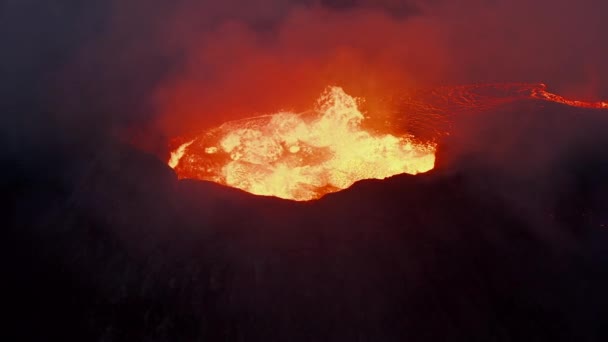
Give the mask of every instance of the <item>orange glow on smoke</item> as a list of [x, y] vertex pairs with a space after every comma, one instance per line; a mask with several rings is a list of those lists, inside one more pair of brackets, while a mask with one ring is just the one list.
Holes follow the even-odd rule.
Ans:
[[364, 179], [381, 179], [401, 173], [415, 174], [432, 170], [435, 160], [435, 148], [433, 144], [416, 142], [409, 136], [397, 136], [366, 131], [361, 126], [364, 119], [356, 99], [348, 95], [340, 87], [329, 87], [321, 97], [314, 111], [299, 114], [288, 112], [229, 122], [215, 129], [211, 130], [180, 146], [172, 152], [169, 164], [177, 173], [179, 178], [191, 178], [211, 181], [241, 189], [254, 194], [272, 196], [299, 201], [317, 199], [328, 193], [347, 188], [357, 181]]

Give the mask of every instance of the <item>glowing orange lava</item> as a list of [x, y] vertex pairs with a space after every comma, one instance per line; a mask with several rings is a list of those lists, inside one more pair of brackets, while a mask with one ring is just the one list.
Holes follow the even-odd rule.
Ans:
[[172, 168], [174, 168], [179, 164], [180, 160], [184, 155], [187, 147], [191, 145], [194, 141], [190, 141], [181, 145], [175, 150], [171, 152], [170, 160], [168, 161], [168, 165]]
[[608, 109], [608, 101], [590, 102], [575, 100], [566, 99], [562, 96], [548, 92], [545, 84], [540, 84], [532, 89], [531, 96], [534, 98], [541, 99], [564, 104], [566, 105], [583, 108], [598, 109]]
[[211, 181], [241, 189], [254, 194], [272, 196], [299, 201], [317, 199], [325, 194], [347, 188], [357, 181], [364, 179], [381, 179], [401, 173], [415, 174], [432, 170], [435, 160], [435, 144], [415, 142], [410, 136], [398, 136], [368, 132], [360, 126], [364, 119], [356, 99], [348, 95], [340, 87], [330, 87], [320, 98], [315, 111], [301, 114], [282, 112], [271, 115], [230, 122], [207, 132], [180, 146], [172, 153], [169, 164], [177, 173], [179, 178], [191, 178]]
[[[401, 94], [392, 99], [397, 111], [389, 125], [391, 130], [408, 131], [407, 135], [394, 135], [371, 132], [362, 128], [363, 117], [356, 99], [348, 95], [340, 87], [330, 87], [321, 97], [314, 111], [299, 114], [287, 112], [230, 122], [209, 131], [177, 147], [172, 153], [168, 163], [176, 172], [179, 178], [190, 178], [210, 181], [241, 189], [254, 194], [297, 200], [311, 200], [348, 187], [361, 179], [381, 179], [401, 173], [415, 174], [428, 171], [435, 167], [435, 143], [421, 143], [420, 138], [430, 142], [449, 133], [449, 126], [455, 115], [480, 113], [514, 101], [532, 99], [553, 102], [575, 107], [593, 109], [608, 109], [608, 102], [589, 102], [573, 100], [548, 92], [545, 84], [515, 83], [497, 84], [482, 84], [446, 87]], [[415, 134], [420, 140], [414, 140], [411, 134]]]

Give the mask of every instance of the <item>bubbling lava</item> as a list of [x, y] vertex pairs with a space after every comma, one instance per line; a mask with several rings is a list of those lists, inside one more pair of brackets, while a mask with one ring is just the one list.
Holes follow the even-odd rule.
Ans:
[[435, 144], [418, 142], [411, 136], [373, 133], [361, 128], [364, 117], [358, 106], [358, 100], [348, 95], [339, 87], [329, 87], [320, 98], [314, 111], [300, 114], [287, 112], [230, 122], [209, 131], [181, 145], [170, 154], [169, 166], [174, 168], [179, 178], [189, 178], [211, 181], [244, 190], [253, 194], [271, 196], [300, 201], [317, 199], [326, 194], [350, 187], [356, 181], [364, 179], [381, 179], [402, 173], [415, 174], [432, 170], [435, 162]]
[[179, 178], [190, 178], [211, 181], [244, 190], [251, 193], [295, 200], [308, 200], [317, 199], [328, 193], [347, 188], [357, 181], [364, 179], [381, 179], [401, 173], [415, 174], [428, 171], [434, 168], [436, 144], [421, 141], [436, 141], [449, 133], [452, 120], [461, 114], [481, 113], [511, 102], [527, 99], [544, 101], [591, 110], [608, 110], [608, 101], [590, 102], [571, 99], [549, 92], [545, 84], [515, 83], [451, 86], [398, 94], [388, 100], [395, 112], [389, 124], [389, 130], [409, 133], [396, 135], [375, 133], [363, 128], [364, 117], [359, 108], [358, 100], [348, 95], [340, 87], [329, 87], [319, 100], [314, 111], [299, 114], [286, 112], [230, 122], [204, 133], [189, 141], [184, 140], [172, 153], [168, 163], [176, 172]]

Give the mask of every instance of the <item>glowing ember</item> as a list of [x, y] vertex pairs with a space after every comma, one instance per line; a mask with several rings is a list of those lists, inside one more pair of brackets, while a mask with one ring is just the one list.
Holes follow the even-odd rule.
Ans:
[[272, 115], [227, 123], [198, 137], [192, 141], [178, 147], [171, 155], [170, 166], [175, 169], [180, 178], [191, 178], [212, 181], [244, 190], [254, 194], [274, 196], [296, 200], [309, 200], [319, 198], [325, 194], [347, 188], [357, 181], [364, 179], [381, 179], [401, 173], [415, 174], [432, 170], [435, 160], [435, 145], [416, 143], [408, 136], [397, 136], [371, 133], [362, 129], [361, 124], [364, 118], [358, 107], [357, 100], [346, 94], [340, 87], [331, 87], [320, 97], [315, 113], [301, 114], [283, 112]]

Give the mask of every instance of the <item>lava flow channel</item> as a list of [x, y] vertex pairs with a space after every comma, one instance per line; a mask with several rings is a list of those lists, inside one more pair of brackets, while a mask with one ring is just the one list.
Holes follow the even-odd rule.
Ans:
[[338, 87], [329, 87], [321, 97], [314, 111], [300, 114], [287, 112], [230, 122], [202, 134], [194, 139], [183, 144], [172, 152], [169, 164], [176, 172], [179, 178], [187, 178], [211, 181], [244, 190], [251, 193], [301, 201], [317, 199], [328, 193], [347, 188], [357, 181], [364, 179], [381, 179], [401, 173], [415, 174], [432, 170], [435, 162], [435, 144], [417, 142], [410, 136], [400, 136], [368, 132], [361, 127], [364, 117], [359, 108], [357, 99], [350, 96]]
[[540, 84], [533, 88], [530, 95], [534, 98], [555, 102], [575, 107], [593, 109], [608, 109], [608, 101], [589, 102], [576, 100], [568, 99], [560, 95], [548, 92], [545, 84]]

